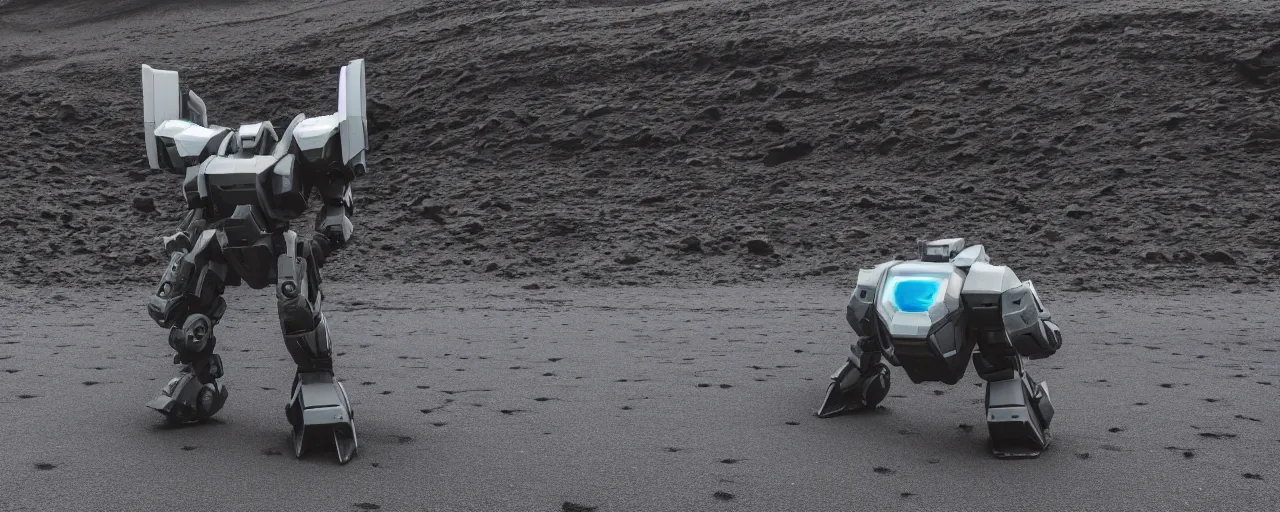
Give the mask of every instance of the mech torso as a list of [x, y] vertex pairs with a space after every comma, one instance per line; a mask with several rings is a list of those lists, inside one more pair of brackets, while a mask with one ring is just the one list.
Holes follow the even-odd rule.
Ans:
[[[991, 265], [983, 247], [979, 245], [964, 248], [964, 239], [947, 239], [921, 244], [922, 257], [917, 260], [887, 262], [859, 272], [858, 280], [847, 309], [847, 320], [859, 335], [876, 339], [885, 357], [890, 363], [903, 368], [913, 382], [938, 381], [953, 385], [963, 376], [976, 343], [983, 337], [1004, 335], [1005, 331], [1005, 315], [1011, 311], [1024, 316], [1028, 310], [1034, 315], [1043, 314], [1029, 282], [1022, 284], [1008, 267]], [[1030, 304], [1005, 305], [1003, 292], [1021, 286], [1029, 287]]]
[[286, 229], [289, 221], [302, 215], [307, 209], [306, 199], [312, 189], [318, 189], [329, 207], [346, 211], [323, 212], [317, 226], [344, 241], [350, 234], [351, 201], [349, 183], [366, 172], [365, 157], [368, 141], [363, 60], [353, 60], [339, 71], [337, 113], [311, 118], [299, 113], [280, 135], [269, 121], [247, 124], [234, 129], [209, 124], [205, 103], [193, 92], [181, 95], [177, 73], [142, 66], [145, 128], [149, 167], [184, 173], [183, 192], [190, 210], [201, 210], [208, 221], [227, 220], [238, 210], [248, 206], [255, 221], [272, 232]]
[[328, 173], [342, 171], [338, 163], [341, 152], [337, 119], [333, 116], [310, 118], [299, 116], [286, 130], [282, 139], [269, 121], [243, 125], [235, 130], [217, 126], [203, 127], [184, 120], [166, 120], [156, 131], [161, 138], [162, 158], [176, 167], [186, 165], [183, 193], [189, 208], [204, 208], [209, 221], [229, 218], [238, 206], [250, 205], [266, 224], [284, 226], [307, 210], [307, 192], [314, 185], [326, 182]]

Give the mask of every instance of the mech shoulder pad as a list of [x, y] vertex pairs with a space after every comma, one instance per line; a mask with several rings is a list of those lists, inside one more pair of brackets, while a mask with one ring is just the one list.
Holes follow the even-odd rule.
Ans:
[[[231, 131], [225, 128], [206, 128], [189, 122], [187, 127], [180, 132], [172, 136], [178, 155], [184, 158], [195, 158], [216, 155], [222, 144], [223, 140]], [[174, 121], [170, 120], [162, 124], [160, 129], [157, 129], [157, 134], [168, 125], [186, 121]]]
[[306, 118], [299, 122], [293, 130], [293, 138], [299, 150], [305, 152], [310, 152], [324, 148], [339, 129], [339, 120], [337, 114]]
[[979, 244], [964, 249], [951, 259], [951, 263], [958, 268], [967, 272], [975, 263], [989, 263], [989, 258], [985, 252], [984, 246]]
[[982, 262], [975, 262], [969, 269], [961, 293], [966, 295], [971, 294], [1000, 294], [1009, 289], [1019, 286], [1021, 282], [1009, 267], [993, 265]]

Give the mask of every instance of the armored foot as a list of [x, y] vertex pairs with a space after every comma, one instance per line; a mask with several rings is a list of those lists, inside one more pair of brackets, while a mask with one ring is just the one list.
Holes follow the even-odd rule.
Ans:
[[1026, 458], [1037, 458], [1049, 445], [1052, 438], [1049, 428], [1054, 412], [1046, 382], [1036, 384], [1026, 373], [1016, 372], [1013, 379], [987, 382], [987, 421], [993, 455], [1000, 459]]
[[220, 359], [215, 355], [210, 357], [208, 376], [203, 384], [198, 376], [199, 371], [194, 364], [186, 364], [181, 368], [178, 375], [170, 380], [161, 390], [161, 394], [151, 401], [147, 406], [165, 415], [171, 422], [180, 424], [201, 422], [211, 417], [222, 408], [228, 396], [228, 388], [215, 380], [222, 375]]
[[885, 365], [878, 363], [869, 366], [866, 372], [860, 372], [851, 361], [844, 364], [832, 377], [825, 399], [816, 414], [820, 418], [827, 418], [858, 410], [872, 408], [879, 404], [886, 396], [890, 385], [890, 371]]
[[295, 456], [300, 458], [316, 445], [332, 441], [340, 464], [347, 464], [357, 452], [357, 439], [354, 421], [354, 415], [344, 388], [341, 383], [336, 381], [332, 373], [324, 371], [297, 373], [290, 401], [286, 406], [286, 415], [293, 428], [293, 443]]

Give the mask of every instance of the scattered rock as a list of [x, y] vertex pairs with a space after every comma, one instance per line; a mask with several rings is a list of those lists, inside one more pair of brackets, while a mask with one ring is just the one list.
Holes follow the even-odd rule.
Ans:
[[1168, 114], [1162, 117], [1158, 124], [1167, 129], [1172, 130], [1180, 128], [1187, 118], [1186, 114], [1176, 113]]
[[429, 205], [423, 207], [421, 210], [421, 214], [425, 217], [441, 225], [445, 224], [446, 222], [443, 216], [446, 210], [444, 206], [436, 205]]
[[770, 241], [760, 238], [754, 238], [746, 241], [745, 245], [748, 251], [752, 254], [766, 256], [774, 253], [774, 249]]
[[1276, 72], [1280, 67], [1280, 39], [1276, 39], [1258, 48], [1241, 53], [1233, 59], [1235, 68], [1240, 74], [1251, 80], [1261, 80]]
[[680, 250], [687, 252], [700, 252], [702, 249], [702, 242], [700, 238], [691, 235], [680, 240], [679, 244]]
[[1093, 215], [1092, 214], [1092, 210], [1080, 206], [1076, 204], [1072, 204], [1065, 208], [1065, 215], [1069, 218], [1078, 219]]
[[703, 109], [696, 114], [695, 118], [698, 119], [717, 121], [723, 117], [723, 109], [717, 106], [711, 106]]
[[586, 112], [582, 117], [589, 119], [613, 113], [617, 111], [617, 109], [611, 106], [605, 105], [597, 105]]
[[766, 131], [777, 133], [784, 133], [789, 131], [783, 122], [775, 119], [771, 119], [766, 121], [763, 126]]
[[881, 142], [876, 145], [876, 152], [882, 155], [887, 155], [898, 145], [902, 142], [901, 137], [894, 135], [882, 139]]
[[1203, 259], [1209, 262], [1218, 263], [1229, 265], [1235, 265], [1236, 261], [1232, 256], [1222, 251], [1208, 251], [1210, 252], [1205, 252], [1200, 255]]
[[798, 159], [808, 155], [814, 150], [814, 146], [810, 142], [797, 140], [781, 145], [768, 148], [765, 155], [762, 160], [766, 166], [773, 166]]
[[146, 196], [141, 196], [139, 197], [135, 197], [132, 201], [132, 205], [135, 210], [146, 213], [156, 211], [154, 199]]
[[1159, 251], [1146, 251], [1142, 257], [1142, 261], [1146, 263], [1166, 263], [1170, 261], [1168, 257], [1163, 253]]
[[57, 112], [57, 117], [60, 122], [70, 122], [78, 119], [78, 113], [76, 108], [72, 105], [64, 102], [58, 105]]

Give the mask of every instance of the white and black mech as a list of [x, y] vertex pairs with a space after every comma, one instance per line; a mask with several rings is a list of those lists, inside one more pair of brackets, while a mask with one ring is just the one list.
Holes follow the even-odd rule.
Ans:
[[[159, 286], [147, 305], [150, 317], [169, 331], [168, 340], [180, 369], [148, 406], [178, 423], [200, 422], [219, 412], [228, 396], [227, 387], [218, 381], [224, 371], [222, 360], [214, 351], [217, 340], [213, 330], [225, 313], [224, 287], [243, 284], [255, 290], [274, 285], [284, 343], [297, 368], [285, 414], [292, 425], [295, 456], [301, 457], [313, 445], [333, 441], [340, 463], [347, 463], [358, 449], [352, 409], [343, 385], [334, 376], [331, 336], [322, 310], [321, 269], [331, 252], [351, 242], [353, 206], [351, 182], [366, 174], [367, 131], [364, 60], [351, 61], [339, 71], [337, 113], [319, 117], [295, 116], [279, 137], [269, 121], [244, 124], [234, 129], [208, 124], [205, 103], [192, 91], [181, 95], [178, 73], [142, 66], [146, 147], [150, 167], [184, 175], [182, 190], [188, 210], [175, 233], [163, 239], [168, 261]], [[322, 200], [310, 240], [290, 230], [290, 222], [304, 215], [314, 191]]]
[[938, 382], [954, 385], [962, 378], [971, 359], [978, 376], [986, 381], [986, 416], [992, 451], [997, 458], [1036, 458], [1052, 441], [1049, 428], [1054, 412], [1046, 382], [1035, 383], [1024, 368], [1024, 359], [1041, 359], [1053, 355], [1063, 344], [1060, 330], [1044, 307], [1031, 281], [1020, 281], [1009, 267], [992, 265], [982, 245], [966, 246], [963, 238], [919, 242], [920, 258], [908, 261], [894, 260], [861, 270], [846, 309], [846, 319], [858, 336], [846, 363], [832, 375], [826, 398], [817, 413], [821, 419], [878, 405], [886, 396], [890, 386], [890, 371], [881, 360], [902, 368], [913, 383]]

